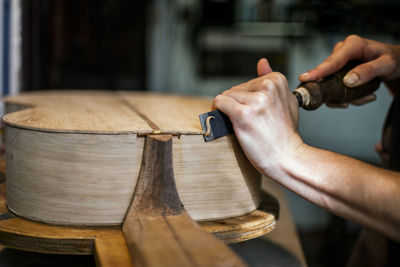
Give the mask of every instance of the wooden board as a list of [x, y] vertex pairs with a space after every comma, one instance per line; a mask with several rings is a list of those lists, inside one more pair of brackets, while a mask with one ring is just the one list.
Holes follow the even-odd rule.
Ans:
[[166, 133], [173, 134], [173, 165], [178, 192], [188, 214], [197, 221], [204, 221], [235, 217], [253, 212], [260, 203], [260, 176], [247, 160], [234, 137], [230, 136], [206, 143], [203, 140], [198, 114], [210, 110], [211, 99], [139, 93], [79, 92], [71, 92], [46, 92], [22, 95], [7, 99], [4, 120], [6, 124], [7, 192], [7, 200], [9, 207], [14, 213], [27, 218], [48, 223], [68, 225], [121, 225], [134, 191], [140, 167], [144, 140], [143, 134], [158, 133]]

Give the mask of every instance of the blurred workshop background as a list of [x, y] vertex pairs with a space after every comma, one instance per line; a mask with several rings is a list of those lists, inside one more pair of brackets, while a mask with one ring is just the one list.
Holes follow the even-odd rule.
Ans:
[[[208, 96], [212, 97], [234, 85], [256, 77], [256, 61], [262, 57], [268, 58], [274, 70], [285, 74], [293, 90], [298, 84], [298, 75], [317, 65], [329, 55], [334, 45], [351, 33], [388, 43], [399, 43], [400, 26], [400, 2], [393, 0], [344, 0], [340, 1], [294, 0], [171, 0], [136, 1], [123, 0], [0, 0], [0, 82], [3, 96], [12, 95], [22, 91], [54, 89], [89, 89], [140, 90]], [[312, 112], [302, 110], [300, 116], [300, 133], [308, 144], [349, 155], [376, 165], [381, 164], [373, 146], [379, 141], [384, 119], [392, 98], [384, 87], [378, 91], [377, 101], [362, 107], [351, 107], [347, 109], [329, 109], [324, 107]], [[339, 266], [344, 264], [359, 230], [358, 226], [334, 216], [290, 192], [286, 191], [309, 266]]]

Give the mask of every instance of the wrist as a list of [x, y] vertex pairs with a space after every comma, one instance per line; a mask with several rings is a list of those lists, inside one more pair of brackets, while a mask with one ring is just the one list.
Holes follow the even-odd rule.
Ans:
[[309, 146], [303, 142], [302, 138], [296, 132], [291, 138], [287, 138], [285, 142], [286, 144], [285, 148], [280, 148], [275, 151], [274, 155], [269, 155], [272, 157], [267, 160], [267, 164], [263, 168], [262, 172], [268, 176], [277, 180], [286, 175], [287, 171], [287, 165], [302, 157], [303, 153], [308, 153], [306, 152], [309, 148]]

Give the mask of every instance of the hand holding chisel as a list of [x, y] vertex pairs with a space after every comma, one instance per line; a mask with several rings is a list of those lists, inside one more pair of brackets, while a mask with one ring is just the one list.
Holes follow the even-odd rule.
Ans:
[[[233, 87], [215, 98], [213, 106], [226, 114], [232, 122], [236, 137], [249, 160], [260, 172], [308, 200], [338, 215], [364, 226], [392, 240], [400, 243], [400, 213], [398, 207], [400, 203], [398, 196], [400, 191], [399, 146], [400, 129], [398, 124], [400, 112], [400, 45], [386, 44], [352, 35], [336, 45], [331, 55], [323, 62], [299, 77], [303, 82], [293, 94], [289, 89], [286, 78], [280, 73], [272, 72], [266, 59], [260, 60], [257, 68], [259, 77]], [[344, 106], [348, 103], [365, 103], [375, 98], [369, 95], [379, 87], [378, 79], [383, 81], [394, 96], [389, 115], [386, 121], [383, 142], [386, 166], [393, 170], [385, 170], [343, 155], [315, 147], [304, 142], [298, 131], [298, 119], [299, 105], [307, 109], [315, 109], [324, 103]], [[356, 59], [361, 63], [354, 62], [345, 64]], [[394, 260], [398, 258], [393, 257], [389, 260]]]
[[[379, 88], [380, 80], [376, 78], [363, 85], [356, 87], [349, 87], [344, 84], [343, 81], [344, 76], [352, 69], [361, 62], [351, 61], [336, 73], [326, 77], [320, 81], [301, 82], [293, 92], [297, 99], [300, 107], [309, 110], [315, 110], [325, 103], [334, 104], [339, 104], [348, 103], [354, 100], [359, 99], [367, 95], [371, 94]], [[228, 118], [218, 110], [199, 115], [202, 127], [205, 133], [204, 137], [206, 141], [210, 141], [233, 132], [232, 126]]]
[[298, 88], [293, 91], [293, 93], [299, 101], [299, 106], [309, 110], [313, 110], [319, 108], [323, 103], [338, 104], [348, 103], [354, 100], [361, 98], [374, 92], [379, 88], [380, 80], [376, 78], [363, 85], [356, 87], [349, 87], [344, 84], [343, 81], [344, 76], [352, 69], [360, 63], [360, 62], [353, 61], [348, 63], [339, 71], [327, 77], [320, 81], [312, 81], [299, 84]]

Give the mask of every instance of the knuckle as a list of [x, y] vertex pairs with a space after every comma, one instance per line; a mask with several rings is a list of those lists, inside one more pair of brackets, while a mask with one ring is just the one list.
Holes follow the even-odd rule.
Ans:
[[222, 100], [223, 96], [222, 95], [218, 95], [214, 98], [214, 102], [213, 100], [215, 106], [218, 107], [220, 104]]
[[274, 73], [273, 74], [273, 85], [274, 85], [271, 89], [271, 90], [278, 91], [287, 87], [287, 80], [285, 76], [282, 73], [276, 72]]
[[385, 58], [387, 66], [391, 69], [396, 69], [398, 66], [398, 61], [394, 53], [390, 53], [386, 55], [386, 60]]
[[275, 72], [273, 73], [275, 77], [278, 81], [285, 81], [286, 79], [286, 78], [282, 73], [278, 72]]
[[[225, 96], [228, 95], [228, 92], [229, 90], [226, 90], [222, 92], [221, 95], [224, 95]], [[217, 97], [220, 96], [219, 94]], [[231, 89], [230, 89], [231, 90]]]
[[270, 90], [274, 88], [272, 87], [275, 87], [275, 85], [271, 79], [269, 77], [268, 79], [264, 79], [262, 82], [262, 88], [266, 90]]
[[267, 99], [267, 97], [265, 93], [258, 91], [253, 94], [253, 102], [258, 105], [262, 105], [266, 103]]
[[248, 108], [244, 107], [237, 109], [237, 118], [242, 121], [247, 118], [249, 118], [251, 114], [250, 115], [250, 110]]
[[353, 34], [345, 38], [344, 42], [352, 42], [356, 41], [358, 42], [362, 40], [362, 38], [360, 36]]
[[334, 46], [333, 50], [334, 52], [338, 50], [340, 46], [341, 47], [343, 43], [343, 41], [341, 41], [339, 42]]
[[232, 86], [229, 90], [233, 90], [231, 91], [236, 90], [238, 89], [238, 85], [234, 85], [236, 86]]

